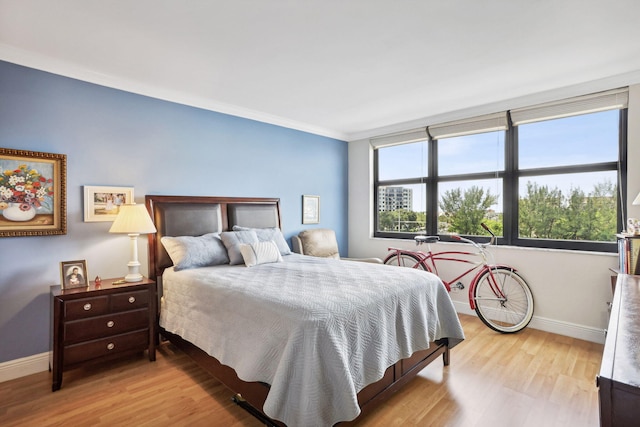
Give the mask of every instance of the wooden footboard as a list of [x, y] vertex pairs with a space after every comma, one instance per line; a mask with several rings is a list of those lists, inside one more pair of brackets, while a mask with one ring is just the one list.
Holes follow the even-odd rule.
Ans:
[[[234, 401], [269, 426], [285, 426], [285, 424], [269, 418], [263, 411], [263, 405], [269, 391], [269, 385], [261, 382], [246, 382], [238, 378], [236, 372], [228, 366], [222, 364], [216, 359], [191, 343], [174, 334], [161, 330], [161, 334], [190, 357], [202, 368], [228, 388], [234, 394]], [[442, 355], [444, 364], [449, 365], [449, 349], [446, 339], [431, 343], [430, 349], [414, 353], [411, 357], [401, 360], [387, 369], [382, 379], [366, 387], [358, 393], [358, 400], [361, 410], [360, 416], [353, 421], [337, 423], [341, 427], [345, 427], [355, 424], [358, 419], [371, 411], [388, 399], [419, 373], [422, 369]]]

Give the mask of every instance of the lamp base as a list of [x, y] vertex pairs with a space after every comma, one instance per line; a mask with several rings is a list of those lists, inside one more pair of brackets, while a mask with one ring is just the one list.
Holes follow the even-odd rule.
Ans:
[[127, 282], [138, 282], [143, 280], [143, 276], [142, 275], [138, 273], [139, 274], [128, 274], [124, 277], [124, 281]]
[[142, 281], [143, 277], [139, 270], [140, 264], [138, 260], [137, 241], [138, 234], [136, 233], [129, 234], [130, 239], [131, 257], [131, 261], [127, 264], [128, 270], [128, 274], [124, 278], [124, 282], [137, 282]]

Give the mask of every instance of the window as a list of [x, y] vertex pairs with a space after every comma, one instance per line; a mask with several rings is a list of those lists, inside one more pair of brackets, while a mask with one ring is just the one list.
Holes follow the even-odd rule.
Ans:
[[421, 141], [413, 143], [392, 146], [380, 151], [377, 156], [378, 170], [378, 179], [387, 183], [377, 186], [376, 196], [377, 204], [376, 229], [388, 233], [408, 233], [412, 235], [426, 232], [426, 188], [424, 184], [427, 178], [428, 152], [428, 145], [426, 141]]
[[417, 234], [439, 234], [444, 241], [450, 233], [473, 237], [487, 235], [479, 224], [484, 221], [507, 244], [525, 246], [606, 251], [616, 251], [615, 232], [621, 228], [626, 176], [626, 113], [627, 91], [622, 89], [430, 127], [373, 139], [376, 237], [412, 237]]

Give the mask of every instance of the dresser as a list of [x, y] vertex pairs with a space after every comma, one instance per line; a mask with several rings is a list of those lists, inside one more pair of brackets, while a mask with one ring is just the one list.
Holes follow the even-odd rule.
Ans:
[[52, 349], [51, 368], [53, 376], [52, 381], [52, 392], [61, 388], [63, 371], [91, 362], [107, 361], [147, 350], [150, 361], [155, 361], [157, 302], [156, 282], [145, 278], [140, 282], [120, 284], [113, 284], [118, 279], [104, 279], [98, 284], [90, 282], [90, 287], [61, 290], [60, 286], [53, 286], [51, 290], [52, 312]]
[[614, 427], [637, 426], [640, 422], [640, 276], [636, 275], [618, 274], [615, 288], [610, 317], [600, 371], [597, 380], [600, 409], [600, 424], [604, 427]]

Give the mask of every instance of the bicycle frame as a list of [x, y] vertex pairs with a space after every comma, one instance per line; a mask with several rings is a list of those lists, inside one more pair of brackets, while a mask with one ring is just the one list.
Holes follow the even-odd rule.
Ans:
[[[499, 268], [506, 268], [515, 272], [516, 270], [509, 266], [498, 264], [488, 264], [486, 254], [481, 248], [479, 252], [461, 251], [451, 251], [433, 252], [429, 246], [428, 252], [418, 251], [413, 251], [396, 248], [387, 248], [399, 255], [403, 254], [418, 258], [418, 262], [412, 267], [417, 269], [421, 266], [426, 270], [439, 276], [449, 293], [451, 290], [451, 285], [474, 271], [477, 271], [471, 280], [469, 287], [468, 294], [469, 303], [472, 310], [476, 308], [473, 296], [475, 289], [480, 278], [487, 271], [491, 279], [489, 283], [497, 298], [505, 298], [500, 288], [495, 285], [496, 280], [493, 274], [493, 270]], [[467, 264], [471, 264], [471, 267], [459, 275], [447, 281], [438, 273], [437, 262], [448, 261]], [[481, 259], [476, 261], [462, 257], [477, 257]]]

